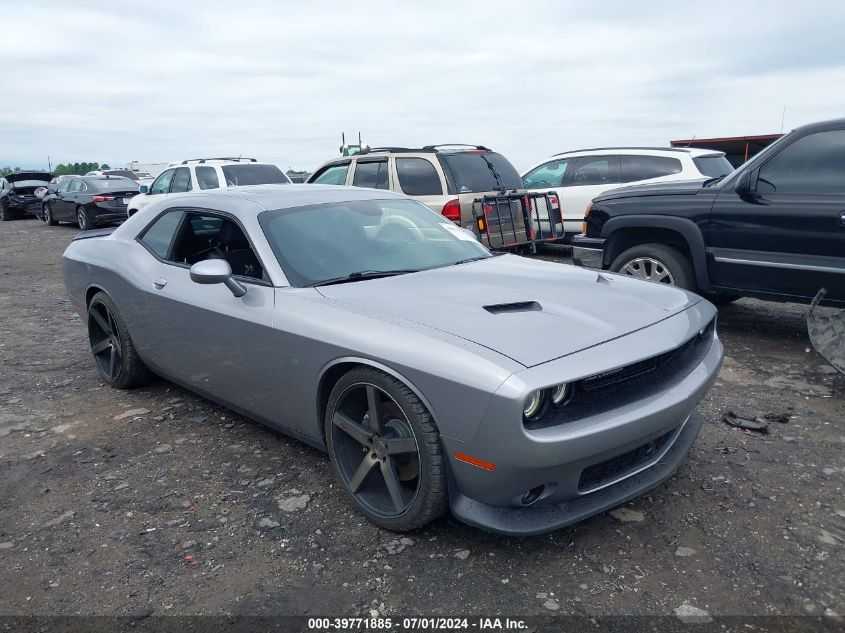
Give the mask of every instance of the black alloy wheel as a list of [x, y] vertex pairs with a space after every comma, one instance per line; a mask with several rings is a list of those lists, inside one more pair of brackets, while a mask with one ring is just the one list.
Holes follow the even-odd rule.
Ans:
[[42, 217], [45, 223], [50, 226], [54, 226], [58, 224], [58, 223], [53, 217], [51, 208], [49, 204], [42, 204]]
[[94, 227], [89, 226], [89, 220], [88, 215], [84, 207], [81, 206], [77, 208], [77, 222], [80, 230], [84, 231]]
[[332, 391], [326, 418], [327, 443], [334, 467], [347, 493], [362, 512], [375, 523], [388, 529], [404, 531], [423, 525], [442, 513], [446, 506], [446, 490], [439, 436], [428, 412], [413, 392], [396, 379], [368, 367], [351, 372], [342, 378]]
[[121, 389], [131, 388], [145, 383], [151, 378], [151, 374], [137, 353], [119, 311], [111, 298], [105, 292], [98, 292], [90, 301], [88, 309], [88, 329], [90, 348], [101, 376], [110, 386]]

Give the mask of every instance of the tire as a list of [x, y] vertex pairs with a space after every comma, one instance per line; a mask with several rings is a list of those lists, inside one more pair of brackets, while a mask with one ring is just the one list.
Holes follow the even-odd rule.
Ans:
[[76, 211], [77, 223], [81, 231], [89, 230], [95, 228], [95, 223], [91, 219], [90, 215], [84, 207], [79, 206]]
[[[372, 522], [385, 529], [402, 532], [419, 528], [440, 516], [449, 508], [444, 459], [438, 430], [429, 412], [416, 395], [400, 381], [378, 370], [363, 367], [350, 371], [341, 377], [332, 389], [326, 410], [325, 427], [326, 440], [333, 469], [354, 506]], [[378, 421], [371, 427], [373, 402], [380, 403], [375, 407]], [[392, 488], [388, 483], [388, 478], [394, 482]]]
[[702, 293], [702, 296], [718, 307], [726, 306], [742, 298], [740, 295], [713, 293]]
[[692, 264], [684, 254], [675, 248], [666, 245], [654, 243], [646, 243], [629, 248], [616, 257], [610, 267], [611, 271], [637, 278], [680, 287], [692, 291], [697, 290]]
[[42, 213], [43, 219], [46, 224], [50, 226], [54, 226], [58, 224], [58, 221], [55, 220], [52, 215], [52, 211], [49, 205], [42, 205]]
[[3, 221], [8, 221], [13, 220], [11, 212], [7, 209], [6, 204], [0, 203], [0, 218]]
[[119, 389], [127, 389], [142, 385], [149, 381], [152, 375], [136, 352], [123, 319], [113, 300], [105, 292], [98, 292], [91, 300], [88, 307], [88, 322], [89, 344], [101, 377], [109, 386]]

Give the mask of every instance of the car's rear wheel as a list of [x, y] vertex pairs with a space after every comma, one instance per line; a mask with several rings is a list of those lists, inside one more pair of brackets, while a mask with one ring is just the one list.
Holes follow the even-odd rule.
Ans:
[[102, 377], [110, 386], [120, 389], [130, 388], [143, 384], [152, 376], [136, 352], [124, 322], [113, 300], [105, 292], [98, 292], [90, 301], [88, 309], [88, 329], [90, 346], [98, 369]]
[[696, 290], [696, 286], [693, 269], [690, 261], [683, 253], [672, 247], [661, 244], [649, 243], [635, 246], [622, 252], [612, 263], [610, 269], [615, 272], [636, 278], [672, 286], [677, 286], [690, 290]]
[[77, 207], [77, 223], [80, 229], [84, 231], [94, 228], [94, 223], [91, 218], [89, 214], [83, 206]]
[[52, 211], [49, 204], [42, 204], [42, 216], [45, 223], [50, 226], [54, 226], [58, 224], [58, 221], [55, 220], [52, 215]]
[[333, 388], [329, 398], [325, 422], [326, 439], [332, 464], [347, 494], [357, 508], [374, 523], [389, 530], [404, 531], [415, 529], [438, 517], [448, 508], [448, 497], [442, 451], [438, 430], [427, 409], [413, 392], [400, 381], [382, 372], [369, 368], [358, 368], [344, 375]]

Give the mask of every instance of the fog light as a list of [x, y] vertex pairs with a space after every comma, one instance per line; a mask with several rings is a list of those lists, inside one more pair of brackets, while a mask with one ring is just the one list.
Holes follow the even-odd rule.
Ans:
[[573, 389], [571, 383], [562, 383], [555, 387], [552, 392], [552, 402], [557, 407], [565, 406], [571, 400], [573, 393]]
[[528, 395], [523, 412], [525, 418], [529, 419], [537, 416], [541, 411], [543, 403], [543, 390], [537, 390]]
[[523, 505], [527, 506], [532, 504], [538, 500], [544, 491], [545, 485], [540, 485], [526, 492], [523, 496], [521, 501]]

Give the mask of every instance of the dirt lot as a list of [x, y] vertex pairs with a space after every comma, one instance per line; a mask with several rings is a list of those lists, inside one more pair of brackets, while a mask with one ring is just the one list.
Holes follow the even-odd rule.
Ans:
[[[466, 527], [448, 517], [403, 538], [374, 527], [350, 509], [334, 482], [326, 456], [163, 381], [141, 390], [120, 393], [101, 385], [93, 364], [82, 325], [65, 297], [60, 255], [77, 230], [23, 220], [0, 225], [0, 614], [322, 614], [365, 615], [376, 609], [385, 614], [671, 614], [684, 604], [715, 614], [842, 614], [845, 591], [845, 381], [809, 349], [801, 307], [743, 300], [720, 311], [719, 329], [728, 353], [719, 380], [700, 407], [707, 421], [688, 461], [673, 479], [625, 507], [540, 538], [507, 539]], [[767, 435], [745, 433], [720, 421], [724, 411], [776, 417]]]

